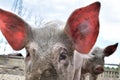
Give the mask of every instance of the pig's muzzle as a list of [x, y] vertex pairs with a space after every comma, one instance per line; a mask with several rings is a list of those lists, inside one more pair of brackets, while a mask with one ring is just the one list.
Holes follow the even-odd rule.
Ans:
[[100, 74], [100, 73], [104, 72], [104, 67], [100, 65], [99, 65], [95, 67], [94, 71], [96, 74]]

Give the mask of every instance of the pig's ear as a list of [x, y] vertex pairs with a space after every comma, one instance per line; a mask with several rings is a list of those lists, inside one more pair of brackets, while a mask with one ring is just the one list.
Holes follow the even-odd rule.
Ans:
[[116, 50], [118, 46], [118, 43], [115, 43], [117, 44], [111, 45], [106, 47], [103, 52], [105, 56], [109, 56], [113, 54]]
[[94, 3], [82, 8], [80, 8], [74, 11], [69, 18], [66, 25], [65, 30], [65, 31], [70, 38], [72, 39], [75, 49], [81, 53], [88, 53], [91, 49], [95, 43], [99, 32], [99, 17], [100, 3], [98, 2], [96, 2]]
[[7, 11], [5, 11], [1, 9], [0, 10], [0, 28], [3, 34], [7, 40], [10, 45], [11, 45], [13, 49], [18, 50], [19, 50], [25, 47], [26, 42], [27, 43], [29, 35], [28, 37], [28, 33], [29, 34], [31, 30], [28, 24], [26, 23], [19, 17], [14, 14]]

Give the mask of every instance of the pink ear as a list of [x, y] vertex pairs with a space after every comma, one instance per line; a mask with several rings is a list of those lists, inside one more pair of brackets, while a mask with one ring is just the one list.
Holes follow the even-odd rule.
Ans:
[[28, 26], [22, 19], [15, 15], [9, 12], [5, 11], [1, 9], [0, 10], [0, 28], [3, 34], [9, 43], [12, 47], [13, 49], [18, 50], [22, 49], [25, 45], [27, 40], [27, 35], [30, 29], [30, 27], [28, 27]]
[[103, 53], [104, 51], [105, 56], [109, 56], [115, 52], [118, 46], [118, 43], [115, 43], [117, 44], [107, 46], [104, 50]]
[[99, 32], [99, 20], [98, 15], [99, 17], [100, 3], [98, 2], [96, 2], [92, 4], [82, 8], [76, 10], [72, 13], [67, 22], [65, 29], [65, 31], [72, 40], [74, 44], [75, 49], [81, 53], [88, 53], [91, 49], [95, 43]]

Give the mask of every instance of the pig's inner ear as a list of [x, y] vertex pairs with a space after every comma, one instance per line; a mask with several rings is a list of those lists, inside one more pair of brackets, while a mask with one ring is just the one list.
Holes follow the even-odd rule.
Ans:
[[118, 43], [116, 43], [116, 44], [108, 46], [103, 50], [105, 51], [103, 51], [105, 56], [109, 56], [113, 54], [116, 50], [118, 45]]
[[0, 28], [3, 34], [7, 40], [10, 45], [11, 45], [13, 49], [18, 50], [19, 50], [25, 47], [25, 46], [29, 39], [27, 39], [31, 36], [27, 35], [31, 33], [31, 29], [27, 23], [25, 22], [19, 17], [12, 13], [5, 11], [1, 9], [0, 10]]
[[99, 17], [100, 3], [98, 2], [96, 2], [86, 7], [81, 8], [74, 11], [69, 18], [66, 25], [65, 30], [65, 31], [70, 38], [72, 39], [75, 49], [81, 53], [88, 53], [91, 49], [95, 43], [99, 32], [99, 20], [98, 15]]

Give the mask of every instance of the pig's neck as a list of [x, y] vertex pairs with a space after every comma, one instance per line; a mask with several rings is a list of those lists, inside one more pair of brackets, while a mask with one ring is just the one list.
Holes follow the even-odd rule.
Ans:
[[88, 55], [85, 55], [88, 57], [83, 57], [83, 61], [82, 72], [83, 74], [90, 73], [92, 69], [91, 66], [90, 57], [92, 56]]

